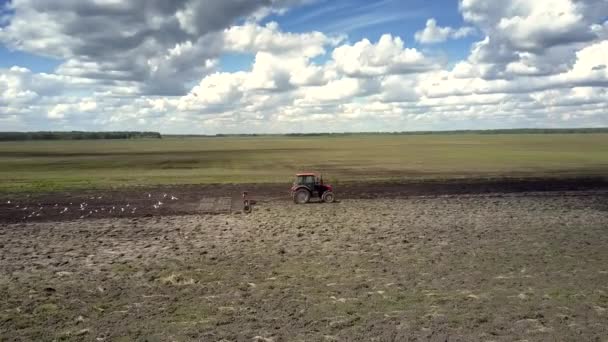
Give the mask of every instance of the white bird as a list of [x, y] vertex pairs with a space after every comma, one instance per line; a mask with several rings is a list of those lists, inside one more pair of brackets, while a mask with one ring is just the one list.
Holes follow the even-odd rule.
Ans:
[[158, 206], [164, 205], [163, 204], [160, 200], [158, 203]]
[[171, 196], [171, 200], [178, 200], [178, 198], [174, 196]]
[[9, 200], [8, 199], [7, 204], [11, 204], [11, 201]]
[[124, 212], [126, 210], [123, 208], [121, 208], [121, 212]]
[[164, 195], [163, 193], [163, 198], [166, 198], [167, 196], [166, 192]]
[[160, 207], [156, 204], [153, 205], [154, 209], [158, 209]]
[[152, 197], [151, 196], [150, 192], [149, 194], [148, 192], [148, 198]]

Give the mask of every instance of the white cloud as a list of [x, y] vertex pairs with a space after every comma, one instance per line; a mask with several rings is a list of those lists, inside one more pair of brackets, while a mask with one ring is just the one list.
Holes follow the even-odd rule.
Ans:
[[443, 42], [449, 39], [459, 39], [473, 34], [476, 31], [471, 27], [463, 27], [456, 29], [449, 27], [442, 27], [438, 26], [436, 20], [433, 18], [427, 20], [426, 25], [424, 29], [415, 33], [415, 38], [418, 42], [427, 44]]
[[378, 88], [378, 85], [376, 81], [372, 79], [366, 79], [346, 77], [331, 81], [325, 85], [322, 86], [306, 88], [301, 91], [302, 97], [296, 101], [296, 104], [308, 105], [313, 104], [321, 104], [325, 102], [330, 102], [347, 101], [358, 96], [368, 95], [375, 92]]
[[0, 105], [5, 106], [23, 104], [31, 102], [39, 96], [31, 87], [33, 85], [25, 78], [30, 76], [30, 72], [28, 69], [17, 67], [13, 67], [7, 70], [0, 70]]
[[599, 21], [605, 18], [605, 13], [608, 13], [608, 2], [601, 0], [576, 1], [572, 0], [541, 0], [537, 1], [511, 0], [504, 2], [490, 2], [483, 0], [461, 0], [460, 7], [464, 19], [478, 27], [487, 37], [474, 46], [468, 61], [482, 69], [481, 73], [483, 78], [507, 78], [513, 74], [556, 74], [562, 72], [574, 62], [576, 52], [591, 42], [601, 39], [602, 28]]
[[[284, 32], [277, 23], [258, 24], [269, 13], [282, 13], [291, 1], [206, 1], [207, 5], [230, 14], [216, 18], [194, 1], [171, 2], [135, 0], [131, 2], [67, 1], [14, 0], [15, 14], [0, 30], [0, 41], [11, 48], [53, 56], [63, 61], [54, 73], [36, 73], [19, 66], [0, 70], [0, 125], [5, 129], [139, 129], [187, 133], [399, 130], [541, 126], [567, 127], [608, 125], [608, 66], [607, 6], [604, 0], [537, 2], [511, 0], [501, 4], [479, 0], [462, 0], [460, 7], [467, 26], [459, 29], [439, 26], [433, 18], [414, 38], [420, 42], [429, 43], [459, 38], [475, 30], [484, 37], [472, 46], [467, 59], [442, 61], [428, 55], [434, 52], [407, 47], [402, 37], [384, 34], [375, 42], [366, 38], [351, 43], [344, 37], [318, 32]], [[255, 56], [250, 65], [241, 71], [223, 72], [221, 58], [226, 52]]]
[[519, 50], [528, 51], [535, 51], [560, 44], [590, 40], [592, 36], [576, 3], [566, 0], [559, 1], [540, 1], [532, 3], [514, 2], [518, 8], [513, 11], [511, 16], [501, 18], [496, 26], [497, 30], [502, 32], [510, 44]]
[[436, 67], [434, 63], [417, 50], [413, 48], [405, 48], [403, 40], [399, 37], [394, 37], [389, 34], [384, 34], [375, 45], [368, 40], [364, 39], [352, 45], [343, 45], [338, 47], [333, 51], [332, 56], [338, 69], [345, 74], [354, 77], [366, 77], [390, 74], [403, 74], [420, 72], [430, 70]]
[[50, 119], [62, 119], [64, 118], [66, 113], [70, 108], [68, 105], [64, 104], [58, 104], [53, 107], [50, 110], [46, 116]]
[[597, 35], [599, 39], [605, 40], [608, 39], [608, 20], [601, 24], [593, 24], [591, 27], [592, 32]]
[[591, 84], [596, 83], [608, 86], [608, 40], [604, 40], [604, 41], [587, 46], [576, 53], [577, 59], [571, 70], [559, 76], [561, 76], [557, 78], [566, 82], [578, 82]]
[[335, 46], [345, 38], [340, 36], [334, 37], [329, 37], [320, 32], [314, 32], [297, 34], [281, 32], [276, 22], [269, 22], [264, 27], [253, 23], [249, 23], [241, 26], [234, 26], [229, 28], [224, 31], [224, 47], [226, 51], [243, 52], [268, 52], [277, 55], [286, 55], [299, 56], [309, 58], [318, 56], [325, 53], [325, 45]]
[[[144, 0], [134, 0], [121, 2], [88, 0], [77, 1], [67, 0], [42, 1], [38, 0], [14, 0], [10, 5], [14, 13], [7, 27], [0, 28], [0, 42], [12, 48], [33, 53], [66, 60], [56, 71], [60, 74], [94, 79], [102, 83], [123, 82], [130, 81], [137, 92], [156, 95], [171, 95], [184, 94], [187, 90], [184, 85], [214, 71], [213, 65], [223, 51], [224, 37], [222, 31], [230, 27], [238, 18], [247, 18], [262, 9], [279, 10], [299, 2], [292, 0], [207, 0], [203, 1], [185, 0], [178, 1]], [[314, 40], [320, 34], [311, 34]]]
[[[517, 77], [506, 79], [485, 79], [474, 74], [469, 69], [473, 67], [466, 63], [459, 64], [451, 71], [440, 71], [430, 75], [420, 82], [418, 86], [420, 92], [430, 97], [440, 97], [458, 95], [502, 93], [519, 93], [541, 91], [552, 88], [564, 88], [588, 86], [595, 86], [608, 87], [608, 68], [604, 67], [608, 62], [608, 41], [603, 41], [585, 47], [576, 53], [576, 61], [570, 69], [558, 74], [538, 76], [530, 76], [523, 74]], [[464, 73], [470, 77], [462, 77]]]
[[41, 101], [47, 98], [58, 96], [67, 91], [81, 91], [90, 87], [94, 83], [89, 80], [52, 74], [40, 73], [33, 73], [29, 69], [16, 66], [6, 69], [0, 69], [0, 105], [13, 106], [30, 104], [36, 101]]
[[419, 95], [416, 91], [416, 85], [418, 81], [417, 77], [412, 77], [409, 75], [389, 75], [391, 76], [384, 77], [381, 82], [381, 91], [374, 97], [383, 102], [411, 102], [419, 100]]

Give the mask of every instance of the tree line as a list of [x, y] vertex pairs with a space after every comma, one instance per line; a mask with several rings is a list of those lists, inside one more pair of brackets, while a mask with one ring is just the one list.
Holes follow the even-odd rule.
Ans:
[[[165, 135], [164, 137], [186, 138], [191, 137], [246, 137], [269, 136], [304, 137], [327, 136], [375, 135], [439, 135], [462, 134], [569, 134], [608, 133], [608, 128], [568, 128], [564, 129], [542, 128], [526, 128], [522, 129], [505, 129], [471, 130], [431, 131], [409, 131], [387, 132], [352, 132], [318, 133], [256, 134], [226, 134], [204, 135], [191, 134], [179, 135]], [[140, 139], [145, 138], [162, 139], [164, 136], [157, 132], [123, 131], [92, 132], [82, 131], [39, 131], [37, 132], [0, 132], [0, 141], [52, 140], [116, 139]]]
[[155, 132], [123, 131], [94, 132], [78, 131], [39, 131], [37, 132], [0, 132], [0, 141], [17, 141], [40, 140], [80, 140], [91, 139], [95, 140], [110, 139], [138, 139], [147, 138], [162, 139], [161, 133]]
[[460, 130], [438, 131], [407, 131], [385, 132], [374, 132], [332, 133], [295, 133], [283, 134], [286, 136], [313, 136], [325, 136], [348, 135], [438, 135], [483, 134], [571, 134], [594, 133], [608, 133], [608, 128], [570, 128], [564, 129], [542, 128], [526, 128], [522, 129], [499, 129], [477, 130]]
[[384, 132], [345, 132], [323, 133], [278, 133], [274, 134], [270, 133], [232, 134], [199, 135], [195, 134], [175, 135], [165, 135], [165, 137], [185, 138], [200, 137], [248, 137], [269, 136], [304, 137], [333, 136], [379, 135], [445, 135], [468, 134], [559, 134], [580, 134], [603, 133], [608, 133], [608, 127], [606, 128], [533, 128], [511, 129], [466, 130], [432, 131], [406, 131]]

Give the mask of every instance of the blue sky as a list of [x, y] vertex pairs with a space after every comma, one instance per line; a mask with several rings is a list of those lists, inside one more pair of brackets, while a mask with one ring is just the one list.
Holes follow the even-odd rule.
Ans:
[[608, 52], [608, 4], [602, 0], [540, 0], [533, 2], [506, 0], [502, 3], [486, 0], [444, 0], [434, 1], [292, 0], [252, 1], [220, 0], [168, 2], [131, 1], [57, 0], [50, 2], [31, 0], [0, 1], [0, 130], [71, 129], [149, 129], [172, 133], [187, 133], [399, 130], [468, 128], [472, 129], [522, 127], [571, 127], [608, 125], [606, 95]]
[[[283, 15], [274, 14], [266, 18], [261, 22], [276, 21], [285, 31], [298, 32], [319, 31], [336, 34], [347, 34], [349, 40], [354, 42], [366, 38], [374, 41], [387, 32], [402, 37], [410, 46], [426, 49], [429, 53], [447, 56], [452, 61], [464, 59], [468, 54], [470, 46], [478, 37], [471, 36], [458, 40], [450, 40], [438, 47], [422, 47], [414, 39], [414, 33], [424, 26], [427, 19], [433, 16], [442, 26], [461, 27], [464, 23], [458, 11], [458, 1], [452, 0], [427, 1], [421, 0], [404, 2], [400, 0], [367, 1], [363, 0], [337, 1], [325, 0], [299, 6]], [[61, 64], [61, 60], [11, 49], [4, 45], [0, 45], [0, 68], [9, 68], [14, 65], [19, 65], [36, 72], [51, 72]], [[222, 56], [221, 60], [222, 70], [231, 72], [248, 69], [253, 61], [253, 54], [240, 54], [230, 53]], [[9, 0], [0, 0], [1, 7], [7, 5]], [[5, 10], [3, 14], [9, 14], [13, 11]]]
[[[346, 34], [349, 41], [355, 42], [363, 39], [376, 40], [386, 32], [403, 38], [412, 47], [423, 48], [430, 53], [447, 56], [451, 62], [465, 59], [468, 54], [471, 45], [479, 37], [471, 36], [458, 40], [447, 41], [440, 46], [430, 47], [422, 47], [414, 39], [415, 32], [425, 25], [427, 18], [434, 17], [443, 26], [460, 27], [464, 24], [462, 17], [458, 11], [458, 1], [452, 0], [427, 1], [423, 0], [410, 1], [396, 0], [367, 1], [363, 0], [336, 1], [325, 0], [299, 6], [283, 15], [274, 14], [266, 18], [261, 22], [276, 21], [285, 31], [302, 33], [312, 31], [319, 31], [336, 34]], [[222, 68], [227, 71], [246, 70], [253, 61], [253, 54], [227, 54], [222, 59]]]
[[[354, 42], [362, 39], [377, 40], [382, 35], [388, 32], [401, 37], [411, 46], [424, 49], [432, 54], [446, 56], [450, 62], [461, 60], [467, 57], [471, 44], [479, 38], [473, 35], [457, 40], [450, 40], [440, 46], [424, 47], [413, 39], [415, 32], [425, 25], [426, 20], [430, 17], [435, 17], [442, 26], [460, 27], [464, 24], [462, 17], [458, 11], [458, 1], [451, 0], [427, 1], [422, 0], [405, 2], [398, 0], [368, 1], [362, 0], [340, 1], [333, 1], [325, 0], [298, 7], [284, 15], [271, 15], [262, 22], [275, 21], [285, 30], [291, 32], [299, 32], [320, 31], [330, 33], [348, 35], [348, 40]], [[250, 54], [228, 54], [222, 57], [222, 69], [228, 71], [245, 70], [250, 67], [254, 56]], [[322, 57], [320, 61], [326, 60]]]
[[11, 49], [5, 46], [0, 46], [0, 68], [9, 68], [15, 65], [23, 66], [35, 72], [43, 72], [47, 73], [52, 72], [55, 68], [61, 64], [61, 60], [52, 58], [45, 57], [38, 55], [20, 51]]

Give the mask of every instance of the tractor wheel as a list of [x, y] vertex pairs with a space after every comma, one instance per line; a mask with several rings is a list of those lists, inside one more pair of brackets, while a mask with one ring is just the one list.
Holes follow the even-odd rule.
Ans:
[[335, 196], [333, 192], [328, 191], [322, 194], [322, 200], [327, 203], [331, 203], [334, 202], [335, 198]]
[[294, 202], [297, 204], [303, 204], [308, 203], [308, 202], [310, 199], [310, 193], [309, 191], [304, 189], [300, 189], [295, 192], [293, 196]]
[[244, 200], [244, 204], [243, 211], [248, 214], [252, 212], [252, 206], [249, 200]]

